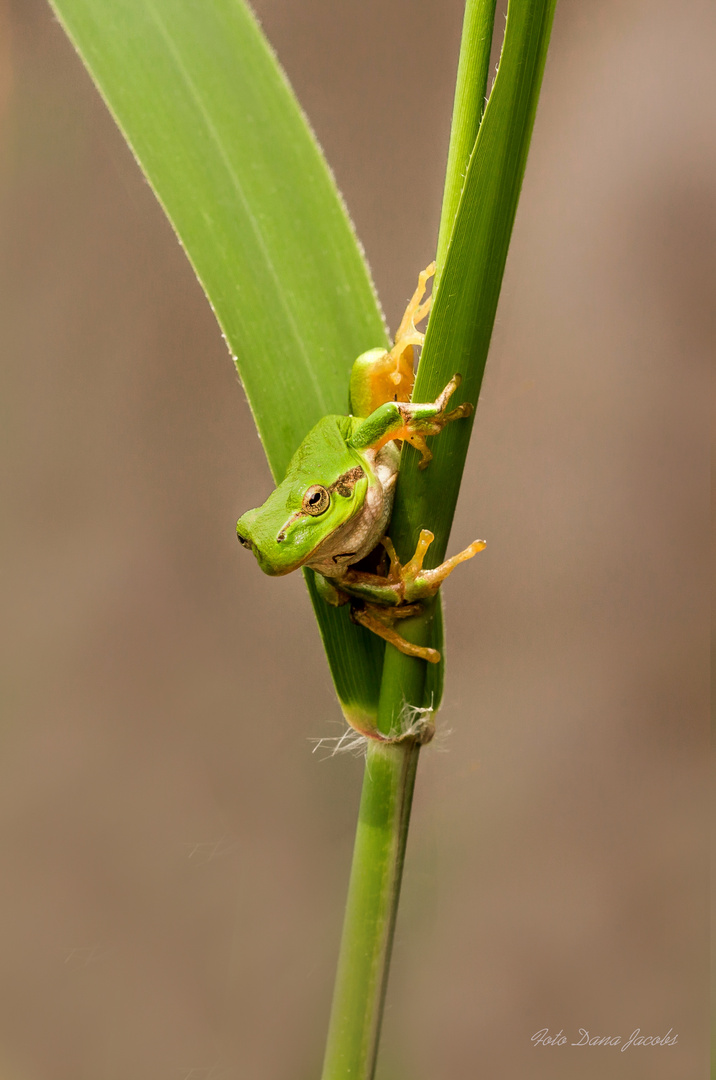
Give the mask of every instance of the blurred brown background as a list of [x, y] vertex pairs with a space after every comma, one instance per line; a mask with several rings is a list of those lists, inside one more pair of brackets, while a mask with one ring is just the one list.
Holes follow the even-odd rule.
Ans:
[[[341, 723], [301, 579], [266, 579], [235, 542], [235, 518], [266, 495], [270, 480], [235, 373], [206, 302], [159, 208], [44, 0], [0, 0], [3, 642], [0, 921], [0, 1075], [3, 1080], [307, 1080], [318, 1076], [362, 767], [360, 760], [313, 755], [311, 739], [341, 732]], [[386, 1022], [382, 1080], [571, 1079], [688, 1080], [706, 1075], [707, 371], [711, 348], [716, 224], [714, 9], [704, 0], [561, 0], [498, 319], [451, 549], [484, 534], [489, 549], [447, 586], [449, 673], [439, 737], [422, 760]], [[391, 326], [434, 250], [462, 11], [461, 2], [261, 0], [258, 11], [323, 144], [363, 240]], [[534, 1048], [530, 1038], [540, 1027], [568, 1034], [679, 1033], [676, 1047]]]

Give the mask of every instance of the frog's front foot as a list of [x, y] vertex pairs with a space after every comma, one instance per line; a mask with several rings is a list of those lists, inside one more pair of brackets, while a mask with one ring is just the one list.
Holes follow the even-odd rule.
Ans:
[[436, 650], [409, 642], [394, 629], [394, 621], [418, 614], [421, 609], [421, 601], [434, 596], [445, 579], [459, 564], [471, 558], [486, 547], [485, 541], [477, 540], [464, 550], [433, 569], [424, 569], [423, 564], [426, 553], [435, 536], [428, 530], [422, 530], [413, 557], [406, 565], [401, 564], [391, 541], [386, 537], [381, 541], [389, 556], [390, 566], [388, 575], [370, 574], [349, 568], [338, 584], [341, 592], [364, 602], [359, 608], [353, 605], [351, 613], [353, 620], [385, 639], [405, 654], [418, 657], [433, 663], [440, 662], [440, 653]]
[[381, 541], [388, 554], [390, 562], [390, 570], [389, 579], [399, 579], [402, 595], [402, 603], [409, 604], [434, 596], [442, 583], [459, 564], [473, 557], [486, 547], [486, 541], [478, 539], [461, 552], [447, 560], [434, 569], [424, 569], [423, 564], [426, 553], [434, 538], [434, 533], [424, 528], [420, 534], [414, 555], [408, 563], [401, 565], [391, 541], [386, 537]]
[[[432, 459], [432, 453], [426, 442], [426, 437], [439, 434], [449, 422], [468, 417], [473, 413], [475, 407], [469, 402], [464, 402], [447, 413], [446, 408], [453, 394], [461, 384], [462, 376], [456, 373], [433, 403], [426, 406], [415, 406], [416, 415], [408, 420], [405, 437], [421, 454], [419, 468], [424, 470]], [[421, 415], [421, 411], [426, 414], [428, 409], [433, 411], [430, 415]]]
[[429, 403], [409, 402], [387, 402], [362, 421], [351, 437], [350, 444], [354, 449], [361, 451], [369, 448], [378, 451], [390, 440], [407, 441], [422, 453], [419, 468], [424, 469], [432, 458], [432, 454], [426, 443], [426, 438], [440, 433], [447, 423], [472, 415], [474, 408], [470, 402], [465, 402], [448, 412], [447, 405], [462, 381], [461, 375], [456, 373], [435, 400]]

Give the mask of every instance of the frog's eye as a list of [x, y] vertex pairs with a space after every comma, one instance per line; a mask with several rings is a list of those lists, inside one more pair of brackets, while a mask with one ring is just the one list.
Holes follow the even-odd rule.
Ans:
[[325, 487], [318, 485], [313, 485], [308, 488], [303, 497], [302, 504], [303, 511], [312, 516], [318, 516], [324, 513], [328, 508], [330, 504], [330, 495]]

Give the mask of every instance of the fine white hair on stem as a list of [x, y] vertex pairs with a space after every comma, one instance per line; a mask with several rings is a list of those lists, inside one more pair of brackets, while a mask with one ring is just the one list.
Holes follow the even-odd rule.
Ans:
[[432, 703], [426, 707], [420, 707], [412, 705], [404, 701], [400, 711], [397, 736], [400, 740], [411, 737], [423, 737], [429, 733], [428, 742], [433, 737], [430, 731], [434, 731], [433, 715], [434, 711]]
[[309, 739], [314, 745], [312, 753], [316, 753], [321, 748], [325, 749], [324, 759], [333, 757], [339, 754], [349, 753], [359, 757], [365, 755], [368, 741], [368, 737], [359, 733], [352, 726], [347, 725], [340, 736], [313, 738]]
[[[351, 753], [357, 756], [364, 756], [368, 743], [372, 739], [383, 744], [400, 743], [413, 739], [422, 744], [432, 741], [435, 731], [433, 717], [434, 711], [432, 704], [427, 707], [417, 707], [404, 702], [400, 711], [397, 728], [389, 735], [362, 733], [347, 724], [340, 736], [313, 738], [309, 740], [314, 742], [313, 753], [323, 747], [327, 752], [324, 757], [332, 757], [338, 754]], [[442, 732], [440, 741], [444, 743], [444, 737], [449, 732]]]

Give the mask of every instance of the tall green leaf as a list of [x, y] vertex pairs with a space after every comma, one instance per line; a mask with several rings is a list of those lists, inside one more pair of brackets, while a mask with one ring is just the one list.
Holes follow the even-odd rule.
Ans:
[[[253, 15], [242, 0], [50, 0], [159, 198], [206, 292], [238, 368], [274, 477], [281, 478], [292, 454], [309, 429], [326, 413], [346, 413], [350, 364], [363, 350], [386, 343], [385, 329], [365, 262], [326, 163], [286, 80]], [[309, 573], [309, 586], [339, 698], [350, 720], [369, 724], [376, 709], [384, 646], [377, 637], [350, 622], [347, 610], [330, 608], [315, 596]]]
[[484, 112], [495, 18], [496, 0], [466, 0], [447, 165], [436, 257], [438, 281], [444, 265], [446, 250], [452, 233], [469, 163]]
[[[463, 383], [453, 401], [478, 401], [537, 108], [556, 0], [510, 0], [500, 64], [470, 160], [438, 285], [415, 386], [415, 400], [432, 400], [457, 370], [463, 374]], [[417, 454], [405, 451], [391, 535], [398, 546], [413, 544], [425, 522], [436, 521], [435, 540], [428, 555], [435, 565], [444, 558], [474, 419], [449, 425], [433, 445], [434, 461], [422, 472], [417, 467]]]

